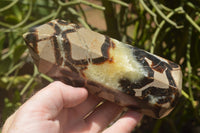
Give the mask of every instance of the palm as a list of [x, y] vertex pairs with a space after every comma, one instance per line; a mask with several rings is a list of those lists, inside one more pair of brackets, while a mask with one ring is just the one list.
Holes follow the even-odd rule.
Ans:
[[113, 119], [122, 111], [122, 107], [106, 101], [102, 104], [100, 106], [96, 107], [102, 99], [94, 97], [95, 96], [88, 95], [87, 90], [83, 88], [75, 88], [65, 85], [60, 82], [54, 82], [40, 91], [20, 107], [6, 122], [3, 129], [2, 133], [13, 132], [26, 132], [33, 133], [37, 132], [48, 133], [52, 133], [87, 132], [98, 132], [102, 131], [107, 132], [130, 132], [135, 127], [137, 123], [141, 118], [141, 114], [131, 111], [127, 113], [111, 126], [105, 130], [104, 130]]
[[[62, 131], [67, 133], [72, 132], [98, 132], [105, 128], [116, 116], [121, 111], [121, 107], [109, 102], [104, 102], [102, 105], [95, 109], [96, 105], [102, 100], [99, 98], [97, 98], [93, 96], [89, 96], [87, 100], [84, 102], [75, 107], [71, 108], [66, 108], [62, 109], [59, 115], [54, 119], [52, 120], [59, 120], [59, 121], [61, 128]], [[92, 113], [90, 115], [86, 116], [88, 113]]]

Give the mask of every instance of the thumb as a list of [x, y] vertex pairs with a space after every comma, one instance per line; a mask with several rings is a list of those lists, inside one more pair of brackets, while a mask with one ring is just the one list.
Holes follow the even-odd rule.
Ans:
[[70, 86], [64, 84], [64, 83], [57, 81], [55, 81], [35, 94], [33, 97], [24, 104], [24, 108], [28, 108], [28, 110], [30, 110], [38, 112], [47, 113], [51, 118], [55, 118], [57, 116], [61, 109], [73, 107], [83, 102], [87, 98], [88, 94], [87, 90], [84, 88], [77, 88]]

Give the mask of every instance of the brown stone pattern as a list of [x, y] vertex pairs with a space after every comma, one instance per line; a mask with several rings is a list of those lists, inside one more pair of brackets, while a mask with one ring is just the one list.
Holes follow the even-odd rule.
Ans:
[[167, 115], [174, 107], [177, 102], [177, 100], [181, 93], [182, 75], [180, 66], [172, 62], [135, 47], [129, 46], [127, 47], [133, 51], [132, 55], [142, 66], [147, 73], [145, 77], [138, 81], [133, 82], [128, 79], [123, 77], [118, 81], [120, 89], [112, 88], [104, 84], [96, 82], [86, 76], [83, 71], [87, 69], [89, 64], [97, 65], [101, 65], [107, 62], [112, 63], [113, 59], [110, 54], [110, 49], [114, 50], [117, 45], [113, 39], [95, 32], [87, 30], [74, 24], [61, 20], [54, 20], [35, 28], [34, 28], [24, 35], [25, 40], [33, 58], [40, 72], [44, 73], [57, 80], [63, 81], [65, 83], [74, 86], [80, 86], [85, 87], [93, 94], [120, 105], [135, 109], [147, 115], [157, 118], [161, 118]]

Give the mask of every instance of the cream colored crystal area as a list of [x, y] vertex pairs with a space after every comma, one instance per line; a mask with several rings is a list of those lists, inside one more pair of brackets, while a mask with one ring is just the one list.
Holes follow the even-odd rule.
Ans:
[[116, 40], [112, 39], [112, 41], [117, 45], [113, 48], [110, 48], [109, 53], [111, 59], [112, 57], [112, 61], [107, 61], [101, 64], [94, 64], [90, 63], [88, 66], [84, 71], [85, 76], [90, 80], [92, 80], [101, 83], [114, 89], [122, 90], [121, 89], [119, 82], [121, 78], [122, 79], [125, 78], [130, 80], [131, 82], [135, 82], [141, 79], [145, 76], [147, 76], [147, 72], [145, 72], [142, 65], [134, 58], [132, 49], [130, 49], [127, 45], [120, 42]]

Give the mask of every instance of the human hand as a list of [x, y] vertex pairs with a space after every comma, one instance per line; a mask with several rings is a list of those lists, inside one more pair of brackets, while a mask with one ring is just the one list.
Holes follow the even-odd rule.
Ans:
[[[129, 111], [112, 125], [113, 126], [108, 127], [109, 123], [122, 111], [122, 107], [112, 103], [106, 101], [99, 107], [95, 108], [102, 99], [89, 95], [85, 88], [75, 88], [64, 84], [58, 81], [52, 83], [37, 93], [20, 107], [15, 113], [8, 118], [4, 125], [2, 133], [65, 133], [76, 132], [74, 133], [83, 132], [91, 132], [93, 133], [98, 132], [109, 133], [107, 132], [122, 133], [126, 133], [131, 132], [143, 116], [141, 114], [133, 111]], [[88, 114], [91, 110], [95, 110], [92, 113]]]

